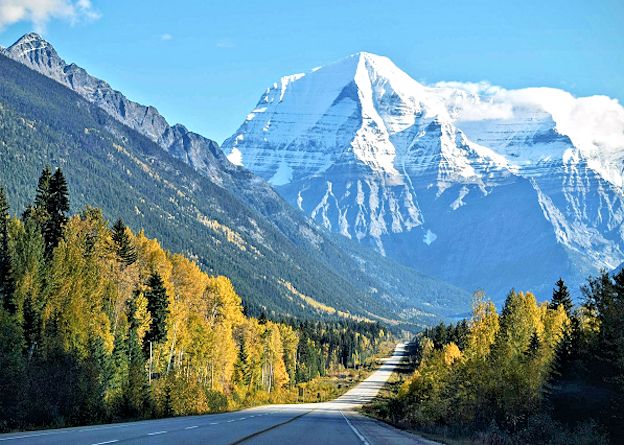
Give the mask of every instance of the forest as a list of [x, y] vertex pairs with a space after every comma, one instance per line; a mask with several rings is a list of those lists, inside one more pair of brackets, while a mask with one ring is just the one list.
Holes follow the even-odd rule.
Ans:
[[440, 324], [421, 333], [417, 340], [417, 366], [413, 374], [404, 381], [397, 394], [378, 409], [377, 415], [403, 427], [416, 429], [452, 443], [497, 444], [581, 444], [624, 443], [624, 295], [624, 271], [613, 275], [606, 272], [590, 278], [582, 288], [584, 303], [575, 308], [564, 280], [557, 281], [551, 301], [539, 304], [532, 293], [510, 291], [501, 312], [481, 293], [475, 295], [472, 318], [450, 325]]
[[217, 412], [256, 404], [290, 400], [298, 386], [331, 372], [361, 366], [392, 339], [392, 334], [379, 324], [349, 320], [299, 321], [295, 317], [276, 322], [261, 314], [257, 319], [248, 315], [229, 278], [205, 274], [195, 262], [163, 249], [157, 240], [148, 238], [143, 231], [134, 234], [120, 219], [111, 225], [98, 208], [86, 207], [79, 214], [70, 215], [69, 190], [62, 170], [45, 167], [39, 179], [34, 200], [19, 217], [11, 215], [5, 190], [0, 187], [0, 431], [77, 425], [156, 417]]

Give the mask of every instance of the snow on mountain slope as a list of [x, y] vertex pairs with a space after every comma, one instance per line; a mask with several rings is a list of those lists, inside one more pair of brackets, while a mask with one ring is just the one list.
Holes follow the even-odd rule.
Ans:
[[231, 161], [244, 165], [275, 185], [284, 197], [327, 228], [375, 247], [380, 252], [465, 287], [484, 287], [501, 297], [512, 285], [546, 291], [560, 273], [576, 281], [602, 267], [612, 268], [624, 260], [624, 193], [624, 110], [616, 101], [604, 97], [576, 98], [564, 91], [547, 88], [508, 90], [486, 84], [455, 83], [421, 84], [396, 67], [388, 58], [366, 53], [358, 53], [309, 72], [284, 77], [269, 88], [235, 134], [222, 144]]

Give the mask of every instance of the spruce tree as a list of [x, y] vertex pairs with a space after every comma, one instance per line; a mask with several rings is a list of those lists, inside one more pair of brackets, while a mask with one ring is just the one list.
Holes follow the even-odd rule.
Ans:
[[24, 215], [24, 219], [32, 219], [38, 223], [41, 229], [44, 240], [46, 257], [50, 257], [54, 249], [62, 237], [64, 227], [68, 220], [67, 215], [69, 211], [69, 196], [67, 184], [60, 167], [52, 174], [48, 165], [43, 169], [39, 179], [37, 189], [34, 205], [26, 210]]
[[0, 301], [5, 309], [14, 314], [16, 310], [13, 298], [15, 289], [15, 279], [13, 269], [11, 254], [9, 248], [9, 236], [8, 232], [9, 214], [8, 212], [9, 208], [4, 188], [0, 187]]
[[167, 317], [169, 313], [168, 303], [168, 299], [165, 286], [160, 274], [153, 272], [147, 282], [148, 288], [145, 293], [148, 304], [148, 309], [152, 318], [149, 331], [145, 335], [144, 347], [149, 349], [149, 342], [157, 343], [165, 339], [167, 334]]
[[40, 176], [38, 183], [34, 205], [34, 207], [43, 210], [47, 210], [48, 203], [50, 198], [50, 183], [52, 176], [51, 170], [49, 166], [45, 166]]
[[48, 217], [47, 223], [44, 227], [44, 236], [46, 243], [46, 251], [49, 255], [58, 244], [63, 235], [64, 227], [68, 219], [67, 214], [70, 208], [69, 203], [69, 195], [67, 183], [60, 168], [57, 168], [55, 172], [52, 176], [49, 182], [49, 192], [48, 199], [46, 206]]
[[563, 306], [566, 313], [568, 317], [572, 317], [573, 303], [568, 289], [565, 283], [561, 277], [556, 283], [556, 287], [553, 289], [553, 293], [552, 298], [550, 305], [549, 304], [550, 309], [556, 310], [559, 306]]
[[132, 244], [127, 232], [124, 224], [121, 218], [114, 224], [112, 230], [112, 234], [111, 234], [114, 245], [115, 252], [119, 260], [124, 266], [128, 266], [136, 262], [137, 258], [137, 254], [136, 250]]

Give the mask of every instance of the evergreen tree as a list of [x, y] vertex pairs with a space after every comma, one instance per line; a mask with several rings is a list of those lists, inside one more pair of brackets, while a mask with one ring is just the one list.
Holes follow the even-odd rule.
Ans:
[[19, 427], [24, 420], [24, 406], [26, 402], [25, 390], [27, 381], [24, 362], [22, 352], [23, 348], [22, 341], [23, 336], [18, 322], [15, 317], [11, 316], [6, 312], [0, 310], [0, 432], [5, 430]]
[[16, 310], [14, 302], [15, 280], [11, 255], [9, 248], [9, 235], [8, 230], [9, 216], [8, 212], [9, 208], [4, 188], [0, 187], [0, 304], [13, 315]]
[[534, 358], [537, 356], [540, 346], [540, 340], [537, 332], [535, 331], [534, 331], [531, 337], [531, 339], [528, 347], [526, 351], [525, 352], [525, 356], [528, 358]]
[[68, 220], [67, 215], [69, 211], [69, 194], [67, 184], [61, 169], [57, 168], [55, 172], [49, 180], [48, 199], [46, 206], [47, 214], [48, 218], [43, 228], [44, 232], [44, 238], [46, 242], [46, 252], [50, 255], [53, 250], [58, 244], [63, 235], [63, 229]]
[[111, 234], [114, 245], [115, 252], [120, 262], [126, 266], [128, 266], [136, 262], [137, 258], [137, 253], [135, 248], [132, 244], [127, 232], [124, 223], [120, 217], [114, 225], [112, 229], [112, 234]]
[[43, 169], [39, 179], [37, 189], [34, 205], [26, 210], [24, 214], [24, 219], [32, 219], [38, 223], [40, 227], [44, 238], [46, 257], [50, 258], [53, 250], [58, 244], [63, 234], [63, 229], [67, 221], [67, 214], [69, 211], [69, 196], [67, 184], [60, 167], [52, 174], [48, 165]]
[[565, 283], [562, 278], [559, 278], [553, 291], [552, 299], [550, 303], [549, 307], [556, 310], [559, 306], [563, 306], [565, 310], [568, 317], [572, 317], [573, 303], [568, 289]]
[[169, 313], [167, 292], [160, 274], [154, 271], [147, 281], [148, 290], [144, 293], [148, 303], [147, 306], [152, 318], [149, 331], [146, 333], [144, 346], [148, 348], [149, 342], [157, 343], [166, 338], [167, 332], [167, 317]]
[[48, 203], [50, 199], [50, 184], [52, 177], [51, 170], [49, 166], [45, 166], [41, 174], [38, 182], [34, 206], [37, 209], [47, 210]]

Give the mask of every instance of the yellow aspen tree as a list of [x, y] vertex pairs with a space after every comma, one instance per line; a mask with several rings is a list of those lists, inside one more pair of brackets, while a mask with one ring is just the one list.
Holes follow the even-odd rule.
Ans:
[[283, 324], [279, 324], [279, 328], [284, 352], [283, 355], [284, 364], [291, 383], [295, 381], [297, 362], [297, 352], [299, 341], [298, 333], [290, 326]]

